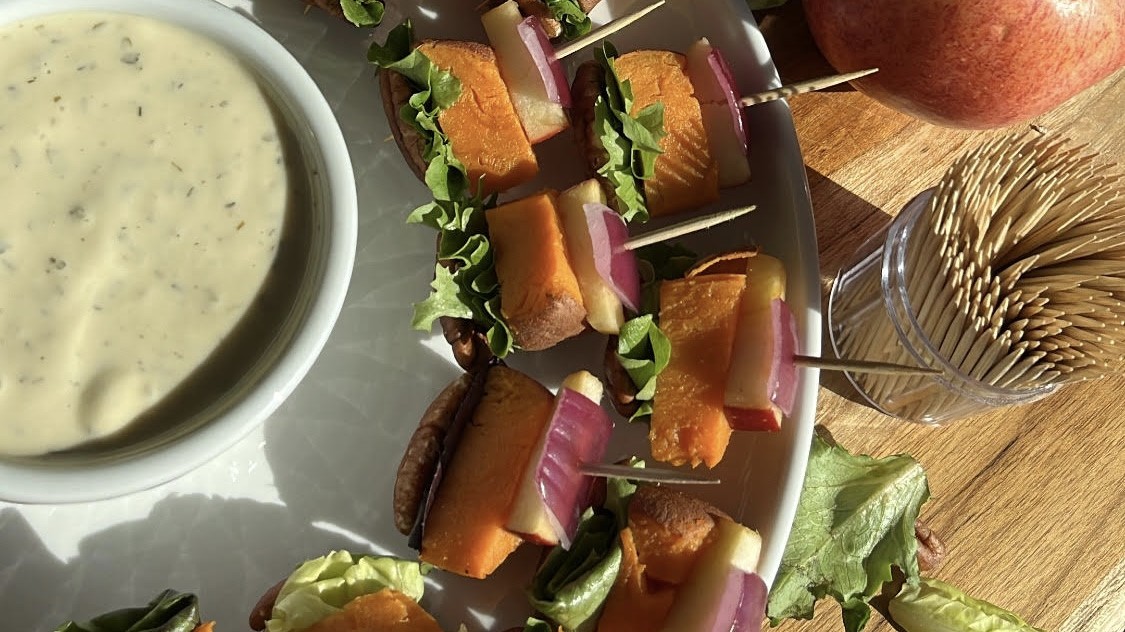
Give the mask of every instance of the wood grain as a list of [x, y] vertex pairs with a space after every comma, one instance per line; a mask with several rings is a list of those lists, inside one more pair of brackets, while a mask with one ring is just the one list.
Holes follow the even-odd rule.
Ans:
[[[866, 407], [843, 376], [823, 373], [818, 418], [849, 450], [880, 456], [905, 452], [914, 455], [928, 471], [932, 498], [923, 508], [923, 517], [948, 545], [946, 562], [930, 574], [1018, 613], [1035, 626], [1049, 630], [1112, 632], [1125, 631], [1125, 455], [1125, 376], [1072, 386], [1036, 404], [1002, 411], [936, 428], [894, 420]], [[936, 183], [954, 158], [988, 138], [1017, 131], [1026, 126], [983, 132], [938, 128], [889, 109], [855, 91], [835, 90], [796, 97], [790, 101], [805, 161], [817, 224], [823, 286], [826, 293], [837, 270], [913, 196]], [[1125, 166], [1125, 71], [1121, 71], [1032, 122], [1090, 145], [1108, 160]], [[758, 17], [785, 84], [835, 72], [816, 51], [796, 1]], [[825, 632], [842, 630], [838, 606], [822, 601], [812, 621], [783, 623], [779, 632]], [[889, 632], [893, 628], [876, 615], [867, 630]]]

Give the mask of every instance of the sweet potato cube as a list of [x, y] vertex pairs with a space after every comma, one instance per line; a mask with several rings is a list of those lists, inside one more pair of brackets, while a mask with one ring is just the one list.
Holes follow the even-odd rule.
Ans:
[[418, 49], [437, 66], [452, 73], [461, 83], [461, 94], [457, 101], [439, 114], [441, 129], [448, 137], [455, 155], [466, 167], [472, 190], [476, 192], [478, 183], [483, 175], [483, 196], [504, 191], [535, 178], [538, 172], [538, 163], [512, 103], [492, 49], [480, 43], [444, 40], [425, 42]]
[[663, 153], [656, 158], [654, 177], [644, 181], [644, 193], [650, 213], [654, 216], [668, 215], [693, 209], [719, 199], [718, 166], [711, 153], [699, 103], [694, 95], [694, 88], [687, 74], [686, 56], [669, 51], [645, 50], [623, 54], [614, 63], [619, 77], [630, 81], [634, 98], [632, 115], [654, 102], [664, 103], [664, 128], [667, 134], [660, 142]]
[[342, 611], [332, 614], [306, 629], [304, 632], [366, 632], [374, 630], [389, 632], [442, 632], [436, 621], [417, 603], [406, 594], [390, 589], [383, 590], [356, 598], [346, 604]]
[[713, 468], [723, 457], [732, 431], [724, 412], [724, 395], [738, 318], [738, 309], [745, 284], [745, 276], [733, 274], [710, 274], [662, 282], [660, 292], [660, 326], [672, 345], [669, 366], [658, 376], [649, 436], [653, 456], [656, 460], [677, 465], [688, 463], [694, 467], [701, 463]]
[[711, 541], [716, 521], [727, 516], [707, 503], [667, 487], [645, 485], [638, 488], [629, 505], [628, 522], [636, 546], [638, 558], [645, 568], [647, 577], [677, 587], [686, 581], [701, 550]]
[[485, 214], [495, 259], [495, 268], [500, 285], [501, 311], [519, 347], [528, 350], [544, 349], [583, 331], [586, 313], [578, 281], [569, 261], [560, 219], [556, 210], [556, 194], [551, 190], [490, 209]]
[[597, 632], [650, 632], [660, 629], [674, 600], [676, 591], [671, 587], [650, 587], [646, 579], [644, 565], [640, 562], [631, 529], [627, 528], [619, 533], [624, 557], [614, 585], [609, 594], [598, 624]]
[[533, 452], [549, 420], [554, 402], [554, 395], [531, 377], [504, 366], [490, 368], [484, 387], [484, 392], [471, 421], [464, 429], [457, 449], [442, 480], [427, 519], [420, 555], [421, 560], [448, 571], [473, 578], [484, 578], [493, 572], [521, 542], [521, 538], [505, 529], [512, 504]]

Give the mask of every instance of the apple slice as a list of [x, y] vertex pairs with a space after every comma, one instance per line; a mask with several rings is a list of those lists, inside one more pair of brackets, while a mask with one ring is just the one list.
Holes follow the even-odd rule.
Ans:
[[745, 289], [739, 308], [739, 317], [724, 396], [724, 412], [731, 427], [736, 430], [779, 431], [782, 417], [791, 412], [796, 392], [796, 368], [792, 360], [796, 350], [796, 328], [792, 315], [784, 301], [786, 278], [784, 265], [776, 258], [760, 254], [748, 260]]
[[677, 589], [676, 598], [662, 628], [664, 632], [747, 632], [760, 629], [765, 606], [765, 585], [755, 571], [760, 556], [761, 538], [756, 532], [727, 518], [723, 518], [716, 524], [712, 542], [702, 551], [685, 583]]
[[[552, 137], [567, 128], [569, 122], [565, 109], [570, 101], [569, 87], [558, 62], [554, 57], [554, 51], [535, 20], [531, 27], [521, 25], [525, 20], [514, 0], [508, 0], [482, 16], [482, 22], [490, 43], [496, 53], [501, 73], [518, 116], [531, 143], [537, 143]], [[527, 28], [540, 29], [538, 33], [528, 32]]]
[[560, 544], [567, 549], [577, 529], [580, 516], [590, 495], [592, 479], [581, 472], [581, 464], [591, 462], [600, 462], [604, 456], [614, 424], [600, 404], [604, 389], [599, 379], [585, 371], [580, 371], [567, 377], [558, 391], [552, 416], [526, 471], [509, 515], [506, 528], [527, 540], [542, 545]]
[[598, 272], [595, 253], [584, 208], [586, 204], [606, 204], [606, 199], [603, 189], [596, 180], [592, 179], [580, 183], [561, 193], [558, 199], [558, 208], [564, 232], [569, 260], [578, 280], [587, 315], [587, 321], [592, 328], [603, 334], [616, 335], [625, 321], [622, 302]]
[[718, 166], [720, 187], [731, 187], [747, 182], [751, 176], [748, 154], [748, 139], [739, 99], [729, 68], [719, 50], [711, 47], [707, 39], [703, 38], [692, 44], [686, 53], [688, 74], [701, 107], [703, 123], [707, 133], [709, 146]]

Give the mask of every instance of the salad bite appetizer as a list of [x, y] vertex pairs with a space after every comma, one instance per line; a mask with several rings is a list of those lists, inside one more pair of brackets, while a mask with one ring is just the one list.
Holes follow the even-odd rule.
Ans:
[[[590, 31], [591, 22], [587, 14], [598, 4], [598, 0], [520, 0], [516, 6], [521, 15], [527, 15], [548, 38], [566, 41], [585, 35]], [[381, 0], [303, 0], [308, 7], [317, 7], [334, 16], [346, 20], [359, 27], [374, 27], [381, 23], [385, 10], [385, 3]]]
[[201, 618], [197, 596], [190, 593], [183, 593], [168, 589], [163, 591], [145, 606], [127, 608], [105, 613], [85, 622], [69, 621], [56, 628], [54, 632], [215, 632], [214, 622], [204, 622]]
[[567, 377], [556, 396], [529, 376], [503, 365], [490, 364], [475, 372], [464, 374], [440, 393], [424, 414], [404, 454], [395, 482], [394, 508], [396, 528], [410, 536], [410, 545], [418, 550], [421, 561], [467, 577], [484, 578], [491, 574], [524, 540], [545, 546], [572, 541], [581, 511], [587, 506], [592, 479], [581, 472], [582, 463], [599, 463], [605, 452], [613, 424], [599, 404], [603, 385], [590, 374], [582, 371]]
[[623, 480], [609, 480], [603, 503], [587, 511], [571, 548], [555, 547], [538, 570], [528, 591], [531, 604], [540, 617], [563, 630], [597, 630], [601, 632], [656, 632], [758, 630], [765, 612], [766, 586], [756, 572], [761, 543], [759, 535], [709, 504], [668, 487], [645, 484], [635, 485]]
[[424, 591], [423, 575], [427, 570], [418, 563], [395, 558], [352, 554], [346, 551], [334, 551], [324, 556], [309, 560], [299, 565], [293, 573], [267, 591], [255, 606], [248, 620], [251, 630], [273, 632], [353, 632], [363, 630], [377, 630], [381, 632], [442, 632], [436, 621], [419, 603]]
[[651, 452], [655, 459], [669, 464], [714, 467], [723, 459], [733, 430], [778, 430], [783, 417], [791, 413], [796, 393], [796, 356], [798, 345], [795, 320], [785, 301], [786, 274], [783, 264], [776, 258], [751, 250], [714, 256], [695, 264], [681, 277], [658, 281], [658, 307], [626, 324], [619, 338], [610, 340], [606, 358], [612, 400], [621, 413], [633, 418], [649, 416]]
[[573, 84], [576, 135], [590, 172], [601, 180], [613, 207], [629, 222], [693, 210], [718, 200], [720, 186], [734, 186], [749, 181], [748, 142], [740, 108], [736, 105], [726, 64], [719, 52], [701, 39], [686, 55], [666, 50], [643, 50], [620, 54], [608, 43], [596, 52], [596, 61], [585, 62], [577, 69]]

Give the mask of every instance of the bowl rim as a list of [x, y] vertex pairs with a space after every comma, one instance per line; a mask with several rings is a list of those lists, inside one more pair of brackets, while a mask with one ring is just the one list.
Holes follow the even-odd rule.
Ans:
[[59, 504], [104, 500], [150, 489], [181, 477], [228, 450], [265, 421], [295, 389], [319, 356], [341, 311], [352, 274], [358, 235], [358, 202], [351, 159], [339, 123], [327, 100], [303, 66], [276, 40], [247, 15], [213, 0], [55, 0], [47, 4], [38, 0], [5, 0], [0, 6], [0, 25], [43, 15], [89, 11], [131, 14], [163, 21], [206, 36], [233, 53], [263, 77], [280, 94], [317, 141], [330, 208], [326, 215], [327, 249], [321, 281], [313, 295], [303, 324], [261, 378], [213, 421], [163, 446], [113, 462], [54, 468], [48, 465], [15, 463], [0, 460], [0, 501], [28, 504]]

